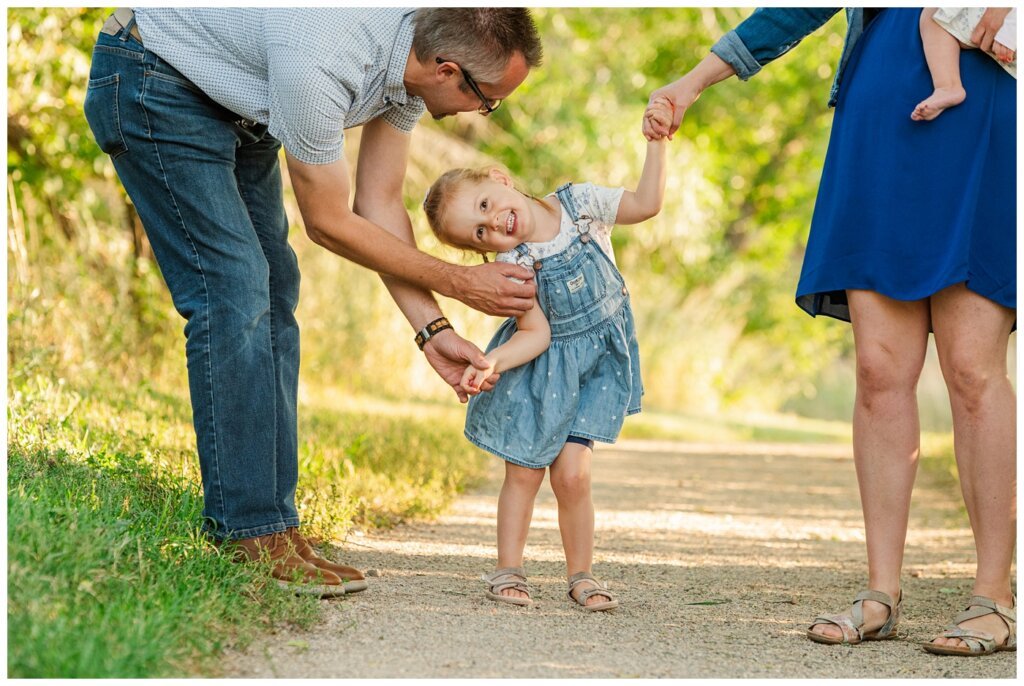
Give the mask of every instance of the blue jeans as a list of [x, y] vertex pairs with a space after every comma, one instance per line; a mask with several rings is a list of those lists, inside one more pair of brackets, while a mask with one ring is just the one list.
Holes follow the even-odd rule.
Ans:
[[295, 317], [300, 279], [296, 257], [288, 242], [288, 223], [283, 204], [278, 141], [262, 126], [245, 120], [214, 102], [182, 75], [122, 29], [117, 35], [100, 34], [95, 45], [84, 114], [101, 149], [110, 155], [116, 171], [139, 214], [177, 311], [183, 316], [189, 384], [204, 493], [204, 529], [218, 539], [237, 539], [277, 532], [300, 524], [294, 500], [298, 473], [296, 424], [299, 330]]

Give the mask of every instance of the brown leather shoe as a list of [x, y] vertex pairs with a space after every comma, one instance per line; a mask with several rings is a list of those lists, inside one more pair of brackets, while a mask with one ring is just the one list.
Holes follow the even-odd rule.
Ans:
[[306, 563], [338, 576], [343, 580], [346, 593], [354, 593], [368, 589], [368, 585], [363, 574], [358, 570], [352, 567], [336, 563], [320, 556], [304, 537], [300, 533], [298, 527], [291, 527], [285, 531], [297, 553]]
[[222, 544], [234, 553], [234, 562], [250, 562], [267, 561], [271, 562], [270, 573], [280, 586], [301, 595], [317, 595], [321, 597], [331, 597], [344, 595], [347, 590], [341, 578], [333, 572], [316, 567], [304, 561], [297, 551], [286, 532], [279, 532], [256, 537], [226, 541]]

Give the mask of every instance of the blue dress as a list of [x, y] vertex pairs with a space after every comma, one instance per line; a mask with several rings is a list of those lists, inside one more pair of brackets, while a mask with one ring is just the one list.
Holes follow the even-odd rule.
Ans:
[[[637, 340], [628, 291], [616, 266], [588, 233], [592, 218], [578, 211], [571, 185], [560, 187], [556, 195], [574, 224], [575, 234], [563, 250], [534, 262], [538, 304], [548, 319], [551, 331], [550, 347], [534, 360], [504, 372], [494, 389], [470, 398], [464, 434], [474, 444], [514, 464], [530, 468], [544, 468], [554, 462], [570, 435], [610, 443], [616, 439], [626, 416], [641, 411], [642, 388]], [[508, 340], [516, 332], [516, 319], [506, 319], [487, 346], [487, 353]], [[530, 252], [525, 243], [514, 249], [526, 258]]]
[[798, 305], [812, 315], [822, 314], [850, 321], [845, 289], [866, 289], [903, 301], [923, 299], [951, 285], [965, 283], [967, 288], [1005, 307], [1016, 309], [1016, 82], [992, 58], [975, 49], [960, 51], [961, 77], [968, 95], [965, 101], [931, 121], [912, 121], [909, 114], [933, 89], [920, 38], [918, 9], [885, 9], [871, 21], [852, 52], [840, 90], [796, 299]]

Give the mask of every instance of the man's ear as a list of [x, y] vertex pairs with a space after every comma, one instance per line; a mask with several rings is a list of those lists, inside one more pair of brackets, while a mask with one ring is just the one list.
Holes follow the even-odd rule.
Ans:
[[436, 63], [435, 73], [435, 77], [438, 83], [442, 83], [459, 74], [458, 70], [455, 64], [449, 61]]
[[502, 170], [496, 167], [493, 167], [488, 172], [488, 176], [493, 180], [506, 186], [511, 188], [514, 185], [511, 177]]

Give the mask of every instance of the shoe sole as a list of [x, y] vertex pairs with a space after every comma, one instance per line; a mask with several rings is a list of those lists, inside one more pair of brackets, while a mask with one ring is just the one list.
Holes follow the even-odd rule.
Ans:
[[578, 606], [583, 610], [589, 612], [594, 612], [614, 610], [619, 607], [618, 600], [595, 604]]
[[1016, 652], [1016, 647], [997, 646], [993, 650], [985, 652], [974, 652], [954, 647], [941, 646], [930, 642], [920, 644], [926, 652], [936, 655], [945, 656], [979, 657], [993, 654], [997, 652]]
[[361, 592], [366, 590], [369, 588], [367, 580], [358, 580], [344, 581], [343, 586], [346, 594], [351, 594]]
[[346, 589], [344, 585], [338, 586], [334, 585], [314, 584], [300, 584], [279, 580], [277, 580], [278, 587], [304, 597], [306, 595], [324, 598], [337, 597], [343, 596], [347, 594]]
[[874, 641], [896, 640], [898, 637], [894, 629], [888, 636], [882, 637], [864, 637], [861, 641], [853, 642], [849, 642], [844, 639], [840, 639], [823, 635], [818, 633], [807, 630], [805, 633], [808, 639], [819, 644], [834, 645], [858, 645], [864, 642]]
[[486, 597], [493, 601], [522, 607], [530, 607], [534, 605], [534, 601], [529, 598], [522, 598], [497, 594], [495, 594], [489, 591], [485, 591]]

